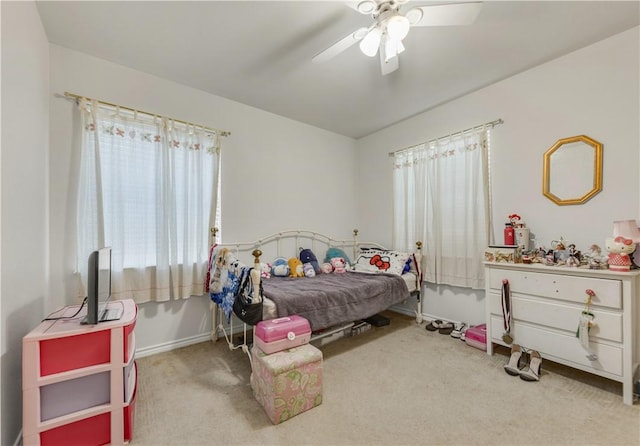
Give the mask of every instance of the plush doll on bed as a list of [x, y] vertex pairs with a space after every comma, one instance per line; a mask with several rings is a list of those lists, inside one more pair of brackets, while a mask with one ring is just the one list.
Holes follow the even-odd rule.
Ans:
[[285, 277], [289, 276], [290, 271], [289, 266], [285, 258], [280, 257], [275, 259], [272, 265], [271, 274], [276, 277]]
[[327, 262], [331, 262], [331, 259], [335, 257], [342, 258], [345, 264], [350, 264], [350, 262], [349, 258], [346, 253], [342, 249], [333, 247], [329, 247], [327, 251], [324, 261]]
[[316, 272], [312, 264], [310, 263], [304, 263], [303, 266], [303, 270], [305, 277], [315, 277], [316, 273]]
[[316, 257], [314, 253], [310, 249], [306, 249], [300, 248], [299, 259], [302, 261], [303, 265], [307, 263], [311, 264], [313, 268], [315, 273], [320, 273], [321, 269]]
[[290, 270], [289, 277], [304, 277], [304, 274], [303, 265], [299, 258], [293, 257], [288, 260], [288, 265]]
[[271, 277], [271, 273], [272, 265], [268, 263], [260, 263], [260, 267], [261, 277], [264, 278], [269, 278]]
[[332, 273], [333, 269], [333, 268], [330, 263], [326, 262], [324, 262], [321, 266], [322, 273], [328, 274]]
[[331, 264], [335, 273], [339, 273], [338, 274], [347, 272], [346, 271], [346, 266], [344, 258], [340, 257], [335, 257], [331, 259]]

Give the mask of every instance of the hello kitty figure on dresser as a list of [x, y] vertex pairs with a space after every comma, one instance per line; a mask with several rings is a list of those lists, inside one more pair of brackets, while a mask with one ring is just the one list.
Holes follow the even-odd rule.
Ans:
[[632, 240], [621, 236], [606, 239], [606, 248], [609, 253], [608, 256], [609, 269], [612, 271], [626, 272], [630, 271], [631, 263], [630, 255], [635, 249], [636, 245]]

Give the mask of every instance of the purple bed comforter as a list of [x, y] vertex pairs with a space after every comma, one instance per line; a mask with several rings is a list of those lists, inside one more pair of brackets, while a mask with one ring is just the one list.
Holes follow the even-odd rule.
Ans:
[[262, 280], [264, 295], [276, 303], [278, 317], [296, 314], [309, 320], [312, 330], [315, 331], [336, 325], [366, 318], [406, 299], [409, 295], [406, 283], [400, 276], [388, 274], [371, 274], [355, 272], [348, 272], [344, 274], [320, 274], [314, 277], [294, 278], [275, 277]]

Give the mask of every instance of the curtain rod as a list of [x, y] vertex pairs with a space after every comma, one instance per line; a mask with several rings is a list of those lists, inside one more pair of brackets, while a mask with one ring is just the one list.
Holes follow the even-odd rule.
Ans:
[[503, 124], [504, 122], [500, 117], [499, 119], [480, 125], [475, 126], [464, 130], [460, 131], [438, 138], [434, 139], [421, 143], [411, 145], [388, 153], [389, 157], [393, 157], [397, 154], [401, 152], [406, 151], [415, 147], [423, 144], [427, 144], [433, 142], [462, 134], [471, 130], [478, 129], [487, 126], [493, 127], [500, 124]]
[[89, 98], [85, 96], [74, 94], [75, 93], [64, 92], [65, 97], [74, 99], [77, 101], [83, 99], [87, 100], [92, 101], [94, 100], [100, 104], [126, 110], [133, 112], [142, 114], [147, 115], [153, 117], [157, 116], [159, 117], [163, 117], [182, 124], [189, 125], [213, 132], [223, 137], [231, 136], [231, 132], [224, 130], [216, 129], [196, 124], [186, 121], [171, 118], [137, 109], [132, 108], [95, 99]]

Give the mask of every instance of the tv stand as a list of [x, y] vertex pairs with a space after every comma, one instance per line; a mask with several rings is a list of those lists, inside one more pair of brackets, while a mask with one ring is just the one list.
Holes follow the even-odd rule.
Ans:
[[137, 307], [133, 300], [111, 301], [108, 306], [122, 306], [122, 316], [119, 320], [84, 326], [80, 322], [86, 313], [86, 309], [70, 319], [78, 310], [78, 306], [69, 306], [55, 314], [66, 319], [46, 320], [23, 338], [23, 359], [22, 374], [23, 396], [23, 445], [79, 445], [124, 444], [132, 439], [137, 383], [137, 372], [135, 362], [135, 336], [134, 331], [137, 315]]

